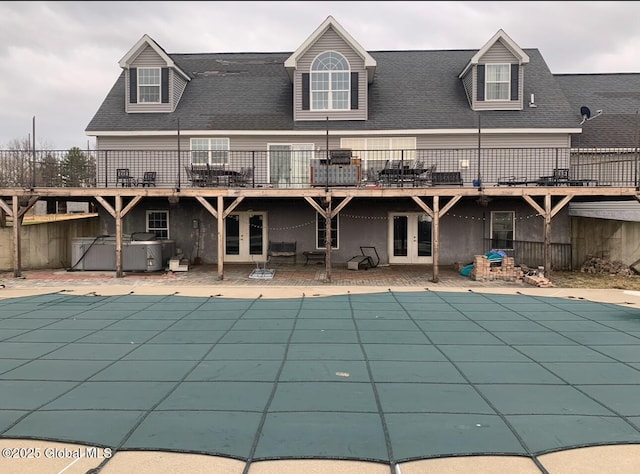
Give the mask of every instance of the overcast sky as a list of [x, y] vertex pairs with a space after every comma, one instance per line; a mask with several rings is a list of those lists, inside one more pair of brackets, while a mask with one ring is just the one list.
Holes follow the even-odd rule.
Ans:
[[84, 149], [95, 142], [83, 132], [121, 72], [118, 62], [143, 35], [147, 34], [169, 53], [248, 52], [294, 52], [328, 16], [332, 16], [368, 51], [397, 50], [474, 49], [482, 47], [499, 29], [503, 29], [520, 47], [539, 49], [553, 73], [640, 72], [640, 2], [561, 2], [383, 2], [134, 2], [21, 2], [1, 1], [0, 9], [0, 150], [15, 140], [26, 140], [32, 133], [35, 116], [36, 147], [65, 150], [77, 146]]

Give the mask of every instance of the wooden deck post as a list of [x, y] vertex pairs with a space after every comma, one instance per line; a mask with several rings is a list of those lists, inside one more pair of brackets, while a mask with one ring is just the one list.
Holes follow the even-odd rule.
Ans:
[[225, 219], [224, 208], [224, 198], [220, 194], [217, 198], [217, 234], [218, 246], [217, 251], [218, 257], [217, 261], [218, 273], [218, 279], [223, 281], [224, 277], [224, 241], [225, 237], [224, 230], [224, 223]]
[[433, 276], [432, 280], [435, 284], [439, 282], [439, 226], [440, 215], [439, 208], [439, 196], [434, 194], [433, 201], [433, 268]]
[[123, 263], [122, 240], [122, 196], [116, 194], [115, 199], [115, 217], [116, 239], [116, 278], [123, 278]]
[[544, 268], [545, 276], [548, 276], [551, 269], [552, 264], [551, 247], [551, 221], [552, 217], [551, 200], [551, 194], [546, 194], [544, 198], [545, 211], [544, 214]]
[[22, 219], [19, 213], [19, 197], [15, 194], [12, 198], [13, 227], [13, 274], [16, 278], [21, 276], [21, 246], [20, 237], [21, 223]]
[[325, 271], [325, 282], [331, 282], [331, 251], [332, 247], [331, 232], [332, 228], [331, 227], [332, 213], [331, 209], [332, 207], [331, 194], [327, 194], [326, 198], [325, 221], [325, 238], [326, 248]]

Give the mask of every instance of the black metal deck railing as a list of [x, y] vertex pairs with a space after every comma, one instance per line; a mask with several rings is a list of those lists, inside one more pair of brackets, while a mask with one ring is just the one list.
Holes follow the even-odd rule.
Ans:
[[0, 150], [0, 188], [23, 187], [89, 187], [150, 186], [170, 188], [199, 187], [252, 187], [297, 188], [346, 186], [359, 187], [426, 187], [436, 185], [459, 186], [604, 186], [638, 187], [638, 154], [636, 150], [547, 148], [510, 148], [464, 149], [372, 150], [329, 151], [325, 150], [291, 151], [287, 150], [253, 151], [85, 150], [74, 149], [66, 151], [44, 150]]

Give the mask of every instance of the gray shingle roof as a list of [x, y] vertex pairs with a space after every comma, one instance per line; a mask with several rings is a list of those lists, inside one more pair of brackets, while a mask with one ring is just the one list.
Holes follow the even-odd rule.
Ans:
[[637, 146], [637, 135], [640, 124], [637, 113], [640, 109], [640, 73], [620, 73], [618, 74], [559, 74], [555, 76], [577, 117], [580, 117], [580, 107], [587, 106], [594, 115], [597, 110], [603, 110], [603, 114], [583, 124], [583, 133], [572, 137], [573, 146], [588, 147], [626, 148]]
[[[173, 60], [192, 77], [176, 110], [166, 114], [124, 113], [125, 93], [124, 73], [119, 77], [85, 131], [119, 131], [176, 130], [178, 117], [182, 130], [325, 130], [326, 120], [293, 122], [293, 87], [283, 64], [291, 53], [218, 53], [213, 54], [170, 54]], [[458, 76], [477, 50], [445, 50], [441, 51], [388, 51], [370, 52], [377, 62], [375, 78], [369, 86], [369, 120], [332, 122], [332, 127], [352, 131], [403, 129], [448, 129], [473, 128], [477, 126], [477, 113], [471, 110], [461, 82]], [[525, 67], [524, 91], [525, 107], [523, 111], [487, 111], [482, 113], [483, 128], [575, 128], [581, 119], [566, 99], [561, 88], [537, 49], [526, 49], [531, 61]], [[531, 93], [535, 94], [537, 108], [530, 108], [526, 105]]]

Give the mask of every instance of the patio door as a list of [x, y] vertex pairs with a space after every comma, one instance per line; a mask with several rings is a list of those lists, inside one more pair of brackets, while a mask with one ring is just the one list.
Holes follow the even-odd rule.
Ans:
[[268, 144], [269, 156], [269, 183], [276, 187], [299, 188], [308, 186], [310, 181], [310, 161], [314, 148], [314, 144]]
[[432, 249], [432, 220], [427, 214], [419, 213], [391, 213], [389, 216], [389, 240], [388, 247], [389, 263], [402, 264], [433, 264]]
[[265, 261], [267, 254], [267, 234], [266, 213], [262, 212], [236, 212], [229, 215], [225, 220], [225, 229], [224, 262], [236, 262], [251, 263], [255, 261]]

